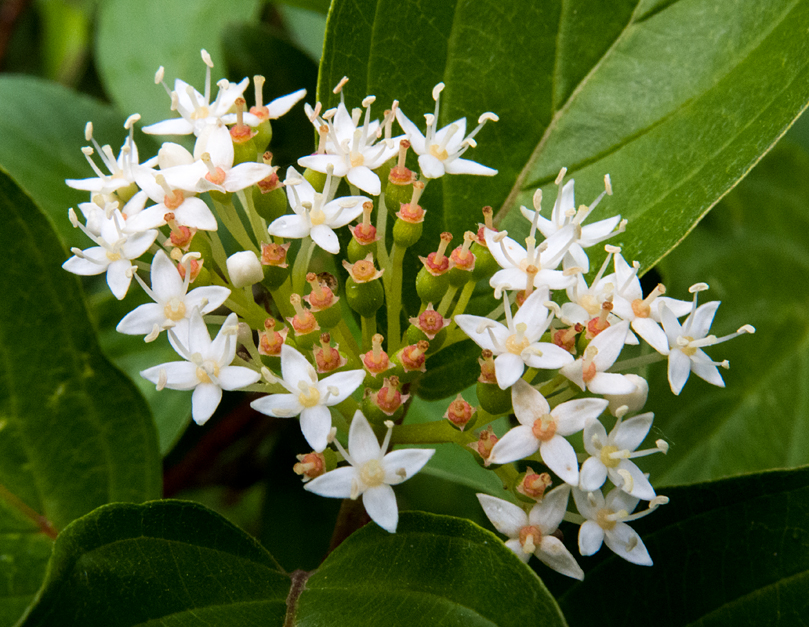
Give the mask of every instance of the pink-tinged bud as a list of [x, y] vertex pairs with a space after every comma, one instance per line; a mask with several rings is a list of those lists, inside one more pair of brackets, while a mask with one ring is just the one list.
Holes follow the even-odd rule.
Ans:
[[[272, 173], [257, 183], [258, 188], [263, 195], [282, 187], [282, 183], [277, 174], [277, 167]], [[271, 165], [273, 154], [268, 151], [263, 154], [263, 162], [267, 165]]]
[[450, 403], [444, 417], [461, 430], [468, 424], [477, 409], [473, 407], [458, 394], [455, 400]]
[[354, 237], [360, 245], [366, 246], [378, 240], [376, 227], [371, 222], [371, 215], [373, 208], [373, 203], [367, 200], [363, 205], [363, 217], [362, 222], [351, 229]]
[[317, 274], [311, 272], [307, 274], [306, 279], [312, 288], [312, 292], [303, 299], [311, 306], [312, 310], [316, 312], [329, 308], [335, 304], [339, 299], [325, 283], [321, 283]]
[[272, 356], [280, 356], [282, 346], [285, 342], [289, 329], [283, 325], [280, 331], [275, 331], [276, 321], [270, 317], [265, 320], [265, 331], [259, 333], [259, 343], [258, 350], [261, 355]]
[[246, 103], [245, 99], [240, 97], [236, 99], [235, 103], [237, 119], [236, 124], [229, 129], [232, 140], [235, 144], [241, 144], [245, 143], [254, 137], [258, 132], [243, 122], [243, 115], [246, 108]]
[[301, 475], [304, 483], [325, 473], [326, 465], [325, 456], [321, 453], [312, 452], [305, 455], [298, 455], [296, 459], [300, 460], [293, 466], [293, 471], [297, 474]]
[[402, 395], [399, 389], [400, 383], [398, 377], [393, 376], [385, 379], [383, 385], [378, 391], [370, 393], [371, 400], [382, 412], [389, 416], [393, 416], [396, 411], [408, 400], [409, 395]]
[[379, 334], [375, 334], [372, 339], [372, 350], [364, 354], [362, 358], [365, 368], [371, 375], [376, 376], [385, 372], [391, 368], [390, 360], [386, 352], [382, 348], [383, 336]]
[[320, 329], [313, 313], [308, 309], [302, 306], [302, 300], [300, 295], [293, 293], [290, 297], [290, 301], [296, 312], [295, 316], [287, 319], [293, 328], [296, 336], [304, 335]]
[[426, 352], [429, 348], [429, 342], [426, 340], [421, 340], [416, 344], [405, 347], [399, 351], [398, 356], [405, 372], [418, 371], [425, 371]]
[[282, 244], [281, 245], [272, 243], [270, 244], [262, 244], [261, 259], [262, 266], [263, 265], [273, 266], [283, 268], [287, 268], [288, 264], [286, 260], [288, 250], [290, 246], [290, 243]]
[[[194, 258], [189, 259], [189, 264], [191, 275], [189, 281], [189, 283], [193, 284], [203, 267], [204, 260], [198, 260]], [[178, 262], [177, 267], [179, 274], [184, 281], [186, 272], [185, 264], [179, 263]]]
[[411, 147], [411, 143], [405, 139], [400, 141], [400, 146], [397, 165], [392, 168], [389, 174], [389, 182], [390, 182], [396, 185], [406, 185], [410, 184], [415, 174], [405, 166], [407, 150]]
[[499, 438], [495, 435], [491, 426], [488, 427], [488, 428], [480, 432], [478, 440], [467, 445], [478, 453], [482, 457], [484, 461], [488, 460], [492, 449], [498, 440]]
[[474, 270], [475, 264], [475, 256], [469, 249], [476, 238], [475, 234], [467, 231], [464, 235], [464, 244], [460, 247], [455, 248], [450, 255], [450, 260], [454, 268], [461, 270], [468, 271]]
[[328, 333], [323, 333], [320, 337], [321, 345], [314, 348], [313, 351], [317, 372], [321, 374], [331, 372], [343, 366], [347, 363], [347, 359], [341, 356], [338, 349], [339, 345], [332, 347], [330, 344], [331, 338]]
[[176, 228], [172, 229], [170, 236], [170, 241], [173, 246], [180, 248], [185, 252], [187, 252], [191, 242], [197, 230], [197, 229], [179, 225], [177, 225]]
[[525, 476], [516, 487], [517, 491], [530, 498], [536, 500], [541, 500], [546, 490], [551, 484], [551, 476], [547, 473], [536, 473], [528, 466]]
[[484, 224], [480, 224], [476, 236], [476, 242], [483, 247], [488, 248], [485, 239], [485, 230], [488, 229], [496, 232], [498, 230], [493, 227], [493, 210], [491, 206], [485, 206], [482, 210], [484, 218]]
[[343, 265], [346, 270], [354, 281], [359, 284], [366, 283], [375, 280], [381, 277], [384, 272], [375, 268], [372, 254], [368, 254], [365, 259], [360, 260], [352, 264], [343, 259]]
[[418, 317], [410, 318], [409, 322], [425, 334], [429, 340], [433, 340], [437, 334], [451, 323], [450, 319], [444, 318], [441, 314], [434, 310], [432, 302], [427, 307]]
[[481, 374], [477, 381], [488, 384], [497, 384], [493, 354], [492, 350], [484, 349], [481, 356], [478, 361], [481, 369]]
[[417, 224], [423, 222], [426, 212], [418, 203], [419, 200], [425, 188], [425, 184], [421, 181], [415, 181], [413, 184], [413, 192], [409, 203], [401, 204], [400, 209], [396, 214], [399, 219], [412, 224]]
[[552, 334], [552, 342], [556, 345], [566, 350], [572, 354], [576, 354], [576, 336], [584, 330], [584, 326], [578, 322], [575, 326], [557, 330], [557, 331]]

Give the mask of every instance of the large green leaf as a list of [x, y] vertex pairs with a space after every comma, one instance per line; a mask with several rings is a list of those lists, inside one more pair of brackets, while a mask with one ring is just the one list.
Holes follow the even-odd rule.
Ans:
[[161, 472], [154, 428], [146, 404], [128, 380], [101, 355], [76, 279], [59, 267], [67, 255], [40, 209], [0, 170], [0, 209], [4, 225], [0, 232], [3, 267], [0, 284], [4, 307], [0, 308], [0, 492], [0, 540], [5, 558], [0, 563], [0, 579], [6, 582], [0, 590], [0, 618], [16, 618], [40, 583], [50, 543], [45, 536], [64, 526], [98, 506], [113, 501], [142, 501], [160, 495]]
[[[804, 624], [809, 586], [809, 469], [796, 471], [772, 472], [688, 487], [672, 488], [664, 492], [672, 498], [670, 503], [647, 518], [632, 524], [640, 534], [654, 561], [652, 568], [633, 565], [611, 554], [591, 569], [584, 561], [585, 581], [575, 584], [558, 599], [569, 625], [582, 627], [596, 624], [606, 627], [633, 624], [639, 616], [647, 616], [656, 627], [752, 625], [784, 626]], [[554, 580], [551, 588], [567, 583]]]
[[49, 626], [102, 625], [109, 627], [144, 625], [211, 625], [241, 627], [247, 625], [282, 625], [286, 611], [285, 601], [291, 582], [266, 551], [253, 539], [218, 515], [197, 504], [178, 501], [160, 501], [139, 505], [111, 505], [100, 508], [68, 527], [58, 538], [45, 583], [34, 605], [21, 624]]
[[200, 50], [204, 48], [211, 54], [214, 64], [212, 84], [212, 100], [216, 95], [216, 80], [228, 72], [223, 72], [224, 58], [221, 34], [229, 22], [248, 20], [256, 16], [261, 4], [260, 0], [233, 0], [224, 7], [218, 0], [142, 0], [133, 3], [127, 0], [104, 0], [99, 10], [97, 38], [97, 62], [100, 75], [107, 91], [119, 108], [127, 113], [141, 113], [146, 124], [177, 116], [170, 109], [170, 102], [162, 87], [155, 86], [153, 79], [158, 67], [165, 66], [167, 83], [173, 88], [175, 78], [181, 78], [201, 92], [204, 91], [205, 66], [200, 57]]
[[[94, 175], [80, 148], [86, 144], [84, 137], [84, 127], [88, 121], [93, 121], [95, 137], [101, 145], [109, 144], [117, 156], [125, 136], [124, 124], [125, 118], [108, 106], [56, 84], [25, 76], [2, 76], [0, 83], [0, 163], [51, 218], [59, 235], [67, 246], [83, 246], [87, 240], [67, 219], [67, 209], [89, 200], [89, 193], [69, 188], [64, 182], [66, 178], [87, 178]], [[157, 153], [153, 139], [141, 135], [136, 138], [142, 161]]]
[[369, 525], [353, 535], [332, 553], [317, 572], [309, 578], [298, 601], [294, 624], [303, 627], [349, 625], [353, 627], [385, 625], [392, 627], [418, 625], [445, 626], [453, 625], [484, 626], [565, 625], [564, 621], [555, 602], [542, 583], [496, 536], [467, 521], [450, 517], [406, 512], [401, 518], [396, 534], [390, 534], [375, 525]]
[[701, 301], [722, 300], [711, 332], [720, 337], [749, 322], [758, 332], [706, 350], [714, 360], [729, 359], [730, 369], [722, 372], [728, 388], [715, 388], [692, 375], [680, 397], [674, 397], [667, 386], [665, 367], [653, 368], [649, 388], [659, 391], [651, 396], [648, 408], [656, 412], [656, 425], [672, 444], [668, 455], [649, 458], [645, 467], [659, 483], [686, 483], [759, 470], [809, 464], [809, 417], [807, 364], [809, 360], [809, 302], [806, 297], [806, 278], [809, 274], [809, 154], [798, 147], [783, 145], [763, 160], [748, 178], [664, 262], [661, 269], [671, 294], [683, 295], [691, 284], [704, 280], [712, 288], [701, 295]]
[[809, 96], [809, 1], [714, 0], [538, 2], [490, 0], [335, 0], [331, 9], [320, 75], [319, 96], [330, 107], [338, 101], [329, 89], [345, 74], [352, 78], [346, 89], [350, 106], [356, 106], [367, 93], [376, 94], [380, 108], [399, 98], [403, 112], [420, 125], [423, 113], [432, 112], [431, 87], [444, 80], [440, 127], [464, 115], [472, 125], [482, 111], [495, 111], [501, 119], [477, 135], [478, 147], [464, 155], [500, 170], [497, 177], [446, 176], [426, 189], [426, 245], [434, 246], [439, 230], [450, 230], [458, 236], [478, 219], [477, 209], [486, 204], [498, 207], [499, 225], [519, 234], [529, 226], [513, 208], [528, 201], [535, 186], [545, 186], [546, 198], [553, 198], [552, 183], [562, 165], [578, 180], [579, 200], [589, 202], [602, 188], [603, 174], [611, 174], [616, 194], [598, 211], [602, 215], [618, 212], [630, 220], [628, 235], [621, 237], [627, 255], [648, 267], [675, 246], [696, 221], [754, 165], [802, 110]]

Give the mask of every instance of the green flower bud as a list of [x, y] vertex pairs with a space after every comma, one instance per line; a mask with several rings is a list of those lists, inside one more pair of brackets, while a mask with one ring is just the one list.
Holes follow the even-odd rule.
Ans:
[[317, 193], [322, 193], [324, 188], [327, 176], [325, 173], [318, 172], [306, 167], [304, 171], [303, 176], [312, 186]]
[[[285, 214], [287, 207], [287, 198], [283, 188], [279, 187], [265, 193], [262, 190], [260, 184], [253, 187], [252, 192], [253, 200], [256, 211], [260, 216], [269, 222], [271, 222]], [[273, 175], [276, 179], [278, 175]]]
[[272, 128], [269, 119], [264, 120], [255, 128], [256, 134], [253, 139], [258, 153], [261, 154], [267, 149], [271, 141], [273, 134]]
[[496, 415], [507, 413], [512, 410], [511, 389], [501, 390], [497, 383], [485, 383], [478, 380], [476, 389], [478, 400], [482, 409], [491, 414]]
[[413, 223], [401, 219], [397, 219], [393, 228], [393, 238], [396, 245], [403, 248], [407, 248], [413, 246], [421, 237], [423, 230], [423, 222]]
[[426, 267], [422, 267], [417, 275], [416, 282], [416, 289], [420, 299], [423, 303], [436, 302], [440, 302], [449, 287], [449, 274], [445, 273], [439, 276], [435, 276], [428, 271]]

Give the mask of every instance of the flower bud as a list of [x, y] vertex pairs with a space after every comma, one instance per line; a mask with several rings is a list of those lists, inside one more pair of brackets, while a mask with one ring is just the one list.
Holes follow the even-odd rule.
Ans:
[[339, 344], [333, 347], [330, 345], [331, 337], [327, 332], [320, 335], [320, 346], [314, 346], [313, 353], [317, 372], [322, 374], [332, 372], [343, 366], [347, 363], [347, 359], [338, 352]]
[[462, 430], [467, 426], [472, 426], [470, 422], [477, 409], [472, 407], [459, 393], [454, 401], [450, 403], [447, 410], [444, 415], [444, 418], [448, 419], [452, 424]]
[[535, 501], [540, 501], [543, 497], [546, 490], [552, 483], [549, 473], [537, 473], [529, 466], [526, 471], [521, 480], [516, 487], [517, 492]]
[[625, 406], [629, 409], [626, 413], [634, 413], [640, 411], [644, 406], [647, 399], [648, 391], [648, 384], [644, 378], [634, 374], [627, 374], [623, 376], [636, 385], [636, 390], [628, 394], [618, 395], [603, 394], [609, 402], [609, 411], [613, 416], [617, 416], [617, 412], [620, 407]]
[[297, 474], [301, 475], [304, 483], [321, 475], [326, 472], [326, 461], [324, 455], [313, 451], [309, 454], [296, 456], [299, 461], [293, 467], [293, 471]]
[[363, 317], [372, 317], [384, 302], [384, 289], [379, 279], [382, 275], [382, 271], [376, 270], [371, 254], [364, 259], [351, 264], [344, 260], [343, 264], [349, 274], [346, 284], [346, 298], [349, 306]]
[[250, 286], [264, 279], [264, 274], [262, 266], [256, 254], [251, 251], [240, 251], [230, 256], [226, 261], [227, 271], [231, 282], [235, 288], [241, 288]]
[[287, 254], [290, 244], [272, 244], [262, 244], [261, 257], [260, 261], [264, 269], [264, 284], [269, 290], [274, 290], [280, 287], [290, 275], [289, 265], [287, 262]]
[[495, 435], [491, 426], [479, 433], [478, 441], [470, 443], [466, 445], [479, 454], [484, 463], [489, 457], [492, 449], [498, 440], [499, 438]]
[[409, 395], [404, 395], [399, 391], [400, 383], [398, 377], [392, 376], [385, 379], [382, 387], [376, 391], [368, 390], [363, 401], [363, 412], [370, 421], [379, 424], [387, 420], [397, 420], [403, 413], [403, 405], [409, 399]]
[[368, 373], [364, 383], [366, 387], [377, 389], [382, 385], [382, 375], [387, 372], [393, 367], [387, 354], [382, 348], [382, 344], [384, 340], [383, 336], [379, 334], [375, 334], [372, 339], [372, 349], [362, 356], [363, 365]]

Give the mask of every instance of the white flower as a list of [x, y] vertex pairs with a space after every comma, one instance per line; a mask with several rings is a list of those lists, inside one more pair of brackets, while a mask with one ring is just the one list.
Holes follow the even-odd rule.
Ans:
[[635, 385], [624, 375], [606, 372], [615, 362], [623, 348], [629, 327], [629, 322], [620, 322], [602, 331], [589, 343], [582, 357], [571, 363], [562, 367], [560, 372], [583, 390], [587, 389], [596, 394], [629, 394], [635, 390]]
[[[204, 201], [194, 195], [197, 192], [188, 192], [168, 182], [163, 172], [157, 173], [141, 168], [136, 173], [136, 181], [141, 188], [156, 204], [146, 208], [128, 220], [127, 225], [128, 230], [137, 231], [161, 227], [167, 224], [166, 215], [170, 214], [177, 225], [209, 231], [215, 231], [218, 227], [215, 217]], [[171, 169], [165, 172], [171, 177]], [[187, 180], [186, 176], [181, 176], [180, 180]]]
[[366, 108], [363, 124], [359, 125], [361, 110], [355, 108], [355, 118], [350, 114], [342, 101], [338, 106], [333, 117], [327, 120], [317, 115], [308, 105], [306, 111], [318, 130], [322, 127], [328, 128], [324, 147], [326, 154], [317, 154], [303, 157], [298, 160], [299, 165], [324, 173], [328, 172], [329, 165], [333, 166], [333, 175], [339, 177], [345, 176], [352, 185], [374, 196], [379, 195], [381, 191], [381, 182], [374, 170], [398, 153], [400, 138], [376, 143], [378, 122], [370, 120], [370, 106], [375, 100], [375, 96], [368, 96], [362, 103]]
[[253, 401], [251, 405], [255, 410], [267, 415], [283, 418], [300, 415], [301, 430], [308, 443], [317, 452], [321, 452], [326, 448], [330, 431], [332, 426], [330, 412], [328, 408], [345, 400], [361, 385], [365, 377], [365, 370], [354, 370], [335, 373], [319, 381], [315, 369], [300, 352], [285, 343], [281, 348], [281, 369], [283, 379], [278, 381], [290, 394], [272, 394]]
[[151, 287], [147, 286], [135, 275], [147, 293], [155, 302], [141, 305], [124, 317], [115, 328], [119, 333], [133, 335], [150, 335], [172, 327], [180, 338], [186, 338], [189, 319], [196, 308], [202, 314], [208, 314], [223, 304], [230, 294], [230, 290], [224, 287], [214, 286], [200, 287], [188, 292], [191, 273], [187, 267], [184, 280], [180, 275], [176, 267], [163, 250], [158, 250], [152, 261], [150, 274], [151, 278]]
[[570, 486], [562, 485], [545, 494], [542, 500], [527, 513], [521, 508], [507, 501], [484, 494], [476, 494], [485, 513], [497, 531], [509, 537], [505, 544], [524, 562], [528, 562], [531, 553], [552, 569], [564, 575], [581, 580], [585, 579], [584, 574], [573, 556], [559, 539], [551, 534], [557, 529], [564, 516], [570, 492]]
[[500, 389], [506, 389], [515, 383], [522, 375], [526, 366], [543, 369], [557, 369], [572, 362], [573, 358], [568, 351], [553, 344], [538, 341], [548, 327], [551, 319], [544, 304], [548, 299], [548, 289], [544, 288], [535, 291], [530, 295], [512, 318], [508, 295], [504, 294], [506, 325], [483, 317], [464, 314], [455, 316], [455, 321], [462, 330], [482, 348], [491, 350], [495, 357], [495, 374]]
[[572, 286], [576, 280], [576, 275], [554, 269], [563, 261], [568, 246], [574, 241], [575, 231], [574, 226], [569, 226], [559, 231], [537, 246], [534, 226], [525, 241], [528, 248], [524, 248], [514, 240], [508, 237], [507, 231], [496, 232], [486, 228], [484, 234], [486, 244], [490, 252], [502, 269], [496, 272], [490, 279], [490, 286], [496, 290], [496, 297], [500, 298], [498, 292], [502, 290], [524, 290], [530, 286], [537, 288], [545, 286], [551, 289], [562, 289]]
[[697, 307], [697, 293], [708, 288], [703, 282], [689, 288], [695, 294], [691, 312], [681, 327], [673, 310], [664, 304], [661, 308], [661, 319], [670, 347], [668, 358], [668, 379], [673, 393], [678, 396], [692, 371], [699, 377], [707, 382], [722, 388], [725, 384], [716, 366], [729, 367], [728, 361], [714, 363], [702, 348], [723, 342], [745, 333], [754, 333], [755, 329], [750, 325], [744, 325], [735, 333], [719, 338], [707, 335], [720, 302], [714, 301]]
[[[266, 78], [257, 74], [254, 78], [254, 87], [256, 99], [256, 105], [251, 108], [249, 114], [244, 114], [244, 122], [251, 126], [256, 126], [265, 120], [273, 120], [278, 118], [285, 114], [298, 102], [306, 96], [306, 89], [300, 89], [284, 96], [279, 97], [273, 100], [266, 106], [263, 103], [263, 88]], [[236, 113], [223, 116], [223, 120], [226, 124], [230, 124], [236, 121]]]
[[439, 96], [444, 87], [444, 83], [438, 83], [433, 90], [432, 94], [436, 103], [435, 114], [425, 114], [427, 123], [426, 136], [422, 134], [416, 125], [399, 110], [396, 111], [396, 117], [400, 125], [407, 135], [413, 149], [419, 156], [418, 160], [422, 175], [426, 178], [439, 178], [446, 173], [455, 174], [466, 174], [492, 176], [498, 174], [496, 170], [469, 160], [460, 158], [468, 148], [476, 145], [474, 138], [488, 120], [497, 121], [498, 117], [494, 114], [488, 112], [481, 115], [478, 121], [478, 126], [466, 137], [466, 118], [462, 118], [441, 129], [436, 131], [439, 115]]
[[559, 188], [550, 221], [538, 215], [541, 210], [541, 193], [535, 194], [534, 199], [535, 212], [521, 206], [522, 215], [532, 223], [536, 220], [538, 229], [547, 238], [570, 224], [578, 227], [576, 236], [568, 251], [577, 266], [581, 267], [583, 272], [589, 272], [589, 259], [583, 249], [590, 247], [624, 231], [626, 221], [622, 221], [619, 215], [584, 226], [583, 222], [606, 194], [613, 195], [609, 175], [604, 176], [605, 189], [590, 206], [583, 205], [576, 211], [574, 196], [574, 180], [570, 180], [562, 187], [567, 168], [562, 168], [556, 180]]
[[[581, 324], [586, 327], [592, 319], [602, 314], [602, 307], [605, 302], [611, 301], [615, 287], [615, 273], [603, 276], [613, 253], [620, 250], [609, 245], [605, 247], [608, 253], [607, 257], [589, 286], [582, 273], [576, 273], [575, 283], [565, 290], [570, 301], [561, 306], [561, 320], [566, 324], [570, 325]], [[618, 322], [618, 318], [610, 314], [606, 320], [611, 323]], [[572, 257], [565, 256], [565, 270], [568, 270], [568, 261], [572, 261]]]
[[393, 422], [386, 422], [388, 431], [381, 446], [364, 415], [358, 410], [354, 416], [349, 430], [347, 451], [335, 440], [336, 445], [350, 466], [341, 467], [326, 473], [305, 484], [304, 488], [308, 491], [327, 497], [356, 499], [362, 494], [364, 507], [371, 519], [388, 532], [395, 533], [398, 522], [398, 509], [392, 485], [397, 485], [408, 479], [421, 470], [436, 451], [432, 449], [401, 449], [385, 454], [391, 437]]
[[85, 138], [93, 143], [96, 152], [109, 173], [105, 173], [92, 161], [93, 149], [88, 147], [81, 150], [97, 176], [92, 178], [80, 179], [67, 179], [66, 184], [71, 188], [91, 192], [91, 194], [99, 193], [106, 196], [135, 183], [134, 172], [139, 167], [153, 168], [157, 162], [157, 158], [153, 158], [139, 166], [139, 159], [138, 150], [133, 137], [134, 125], [140, 118], [139, 114], [134, 114], [125, 121], [124, 128], [128, 130], [128, 135], [116, 159], [109, 145], [100, 146], [93, 136], [93, 125], [89, 121], [85, 129]]
[[248, 368], [230, 365], [234, 359], [237, 342], [238, 319], [235, 313], [230, 314], [212, 342], [200, 312], [196, 308], [190, 320], [187, 338], [187, 345], [183, 345], [175, 335], [172, 345], [186, 361], [165, 363], [142, 371], [141, 376], [157, 385], [159, 389], [192, 390], [192, 417], [197, 424], [203, 424], [211, 417], [221, 401], [222, 390], [236, 390], [258, 382], [261, 374]]
[[630, 459], [668, 450], [668, 446], [664, 440], [656, 441], [656, 448], [639, 451], [634, 451], [646, 437], [653, 422], [653, 413], [645, 413], [623, 421], [619, 418], [608, 436], [603, 425], [597, 420], [585, 425], [583, 437], [585, 449], [590, 456], [581, 466], [579, 487], [586, 492], [598, 490], [609, 477], [613, 484], [634, 497], [651, 501], [655, 496], [654, 489], [644, 474]]
[[691, 303], [660, 296], [666, 292], [664, 287], [661, 283], [644, 299], [638, 275], [639, 265], [636, 261], [631, 267], [620, 254], [616, 254], [614, 260], [616, 288], [613, 303], [613, 313], [622, 319], [631, 323], [631, 328], [659, 353], [667, 355], [669, 351], [669, 345], [664, 330], [660, 327], [661, 317], [661, 307], [665, 304], [678, 318], [688, 313], [691, 307]]
[[594, 398], [578, 399], [562, 403], [552, 410], [543, 395], [523, 380], [518, 380], [512, 388], [512, 402], [515, 414], [521, 425], [511, 429], [496, 442], [486, 462], [487, 466], [492, 463], [501, 464], [513, 462], [527, 457], [539, 450], [542, 460], [557, 476], [570, 485], [579, 485], [579, 476], [577, 458], [574, 447], [564, 438], [582, 430], [589, 421], [597, 419], [607, 406], [609, 401]]
[[[192, 133], [199, 135], [206, 125], [216, 123], [229, 113], [237, 98], [241, 97], [249, 84], [249, 80], [245, 78], [237, 85], [223, 79], [218, 82], [219, 91], [215, 100], [211, 103], [211, 71], [213, 63], [209, 54], [203, 49], [201, 55], [206, 67], [205, 92], [202, 94], [185, 82], [179, 79], [175, 81], [174, 91], [166, 90], [172, 98], [172, 109], [177, 111], [181, 117], [163, 121], [143, 128], [144, 133], [159, 135], [187, 135]], [[155, 77], [157, 83], [162, 82], [163, 69], [161, 66]]]
[[99, 232], [97, 236], [79, 222], [72, 209], [69, 213], [73, 226], [79, 228], [98, 245], [81, 251], [77, 248], [70, 249], [75, 254], [62, 265], [64, 269], [72, 273], [85, 276], [96, 275], [106, 272], [106, 280], [112, 292], [119, 301], [126, 295], [134, 272], [132, 262], [145, 253], [154, 242], [158, 234], [157, 230], [149, 230], [145, 232], [132, 234], [126, 232], [124, 219], [119, 210], [115, 209], [108, 218], [100, 218]]
[[580, 528], [578, 541], [580, 553], [585, 556], [593, 555], [599, 550], [604, 542], [617, 555], [634, 564], [649, 566], [654, 565], [641, 538], [627, 523], [649, 514], [661, 504], [668, 502], [666, 497], [657, 497], [648, 510], [632, 515], [639, 501], [622, 490], [614, 489], [610, 491], [605, 499], [600, 490], [586, 492], [573, 488], [573, 494], [576, 505], [581, 515], [587, 519]]
[[350, 196], [328, 201], [328, 191], [332, 185], [328, 174], [324, 194], [315, 192], [314, 188], [291, 166], [287, 171], [286, 185], [289, 202], [295, 214], [282, 216], [271, 223], [267, 231], [272, 235], [289, 239], [300, 239], [309, 236], [320, 247], [333, 254], [337, 254], [340, 249], [339, 241], [333, 229], [342, 227], [354, 220], [362, 213], [364, 202], [370, 202], [368, 198], [360, 196]]

